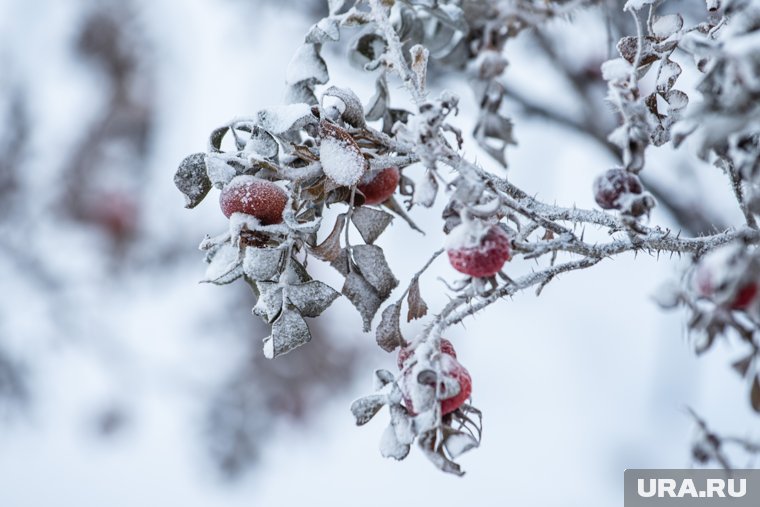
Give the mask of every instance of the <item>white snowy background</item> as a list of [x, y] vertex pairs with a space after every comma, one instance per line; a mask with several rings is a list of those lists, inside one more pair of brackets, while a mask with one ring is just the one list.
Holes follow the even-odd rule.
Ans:
[[[9, 82], [20, 83], [29, 101], [33, 125], [20, 194], [31, 200], [20, 220], [3, 222], [0, 234], [55, 272], [69, 307], [58, 305], [25, 266], [0, 251], [0, 344], [30, 365], [32, 394], [29, 407], [1, 424], [0, 436], [0, 503], [3, 507], [180, 505], [188, 507], [227, 506], [539, 505], [590, 506], [621, 505], [624, 468], [677, 468], [689, 465], [689, 444], [694, 427], [684, 408], [692, 405], [721, 431], [751, 436], [757, 425], [748, 408], [746, 388], [726, 364], [739, 353], [723, 345], [703, 358], [696, 358], [683, 332], [682, 314], [660, 312], [650, 297], [662, 282], [679, 275], [679, 259], [624, 256], [553, 281], [537, 299], [531, 292], [497, 304], [448, 333], [474, 380], [473, 402], [485, 413], [483, 446], [461, 459], [467, 475], [461, 479], [440, 473], [414, 450], [405, 462], [386, 461], [377, 452], [384, 417], [357, 429], [347, 408], [353, 399], [370, 392], [372, 367], [392, 368], [395, 358], [380, 352], [366, 352], [353, 384], [335, 393], [306, 423], [277, 422], [258, 463], [235, 482], [222, 479], [205, 452], [200, 417], [209, 394], [243, 351], [240, 323], [251, 310], [229, 296], [233, 288], [198, 284], [205, 270], [196, 246], [204, 234], [220, 231], [226, 224], [212, 196], [196, 210], [187, 211], [171, 177], [182, 157], [204, 149], [209, 131], [233, 117], [281, 103], [286, 65], [312, 20], [298, 8], [253, 0], [133, 0], [137, 21], [149, 40], [154, 75], [151, 83], [157, 115], [145, 171], [148, 176], [141, 225], [145, 238], [130, 262], [127, 276], [111, 276], [97, 235], [48, 212], [57, 192], [59, 165], [86, 132], [85, 127], [102, 101], [100, 76], [80, 61], [70, 47], [88, 2], [0, 0], [0, 101]], [[597, 145], [545, 121], [515, 117], [519, 146], [509, 151], [511, 180], [546, 201], [592, 207], [591, 184], [594, 176], [615, 162]], [[380, 241], [399, 279], [407, 279], [442, 242], [440, 207], [414, 215], [427, 234], [424, 238], [399, 221]], [[531, 59], [530, 48], [518, 41], [509, 48], [509, 79], [537, 96], [561, 95], [561, 84]], [[360, 318], [343, 298], [322, 317], [338, 341], [373, 343], [374, 337], [360, 333]], [[372, 82], [340, 60], [340, 51], [328, 50], [333, 85], [351, 86], [366, 101], [372, 92]], [[112, 401], [127, 409], [125, 428], [107, 440], [94, 435], [90, 416]], [[442, 258], [423, 280], [422, 292], [433, 312], [446, 302], [446, 290], [435, 278], [457, 276]], [[731, 217], [729, 184], [706, 175], [710, 204]], [[474, 105], [465, 83], [447, 79], [435, 86], [452, 88], [462, 96], [461, 126], [470, 129]], [[150, 263], [153, 246], [170, 244], [182, 254], [157, 271]], [[648, 162], [667, 178], [672, 153], [654, 154]], [[72, 332], [62, 333], [56, 322], [70, 312], [80, 317]], [[591, 31], [582, 42], [589, 47], [604, 47], [604, 34]], [[317, 267], [320, 276], [335, 286], [339, 278], [326, 267]], [[673, 224], [659, 210], [652, 221]], [[317, 339], [294, 355], [321, 346]], [[470, 143], [470, 155], [488, 163]]]

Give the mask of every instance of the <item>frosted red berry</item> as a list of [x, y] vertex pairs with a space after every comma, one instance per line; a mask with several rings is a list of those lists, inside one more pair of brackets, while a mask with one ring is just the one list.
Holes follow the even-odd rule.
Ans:
[[[407, 347], [402, 347], [399, 352], [397, 362], [398, 368], [401, 370], [406, 362], [413, 354], [415, 348]], [[454, 358], [458, 357], [452, 343], [448, 340], [444, 338], [441, 338], [440, 343], [440, 350], [442, 354], [446, 354]]]
[[731, 306], [733, 309], [742, 310], [746, 310], [753, 302], [758, 292], [758, 283], [751, 282], [742, 286], [737, 292]]
[[373, 176], [367, 181], [362, 180], [356, 187], [365, 196], [365, 204], [372, 205], [379, 204], [385, 201], [393, 195], [400, 181], [400, 173], [398, 168], [394, 167], [384, 169]]
[[267, 225], [281, 223], [283, 219], [282, 215], [288, 200], [288, 195], [282, 188], [269, 181], [250, 176], [236, 176], [222, 190], [220, 196], [220, 205], [223, 212], [228, 219], [233, 213], [243, 213], [257, 217], [262, 224]]
[[[472, 391], [472, 379], [467, 369], [461, 365], [454, 355], [443, 353], [439, 359], [440, 375], [436, 394], [440, 399], [441, 414], [445, 415], [455, 411], [469, 399]], [[404, 404], [410, 414], [416, 415], [418, 408], [413, 405], [411, 390], [419, 388], [417, 384], [419, 380], [411, 369], [406, 371], [403, 378]], [[446, 386], [451, 384], [451, 380], [455, 381], [458, 388], [456, 394], [447, 395]]]
[[441, 405], [441, 414], [445, 415], [455, 411], [469, 399], [472, 389], [472, 382], [471, 377], [467, 369], [462, 366], [457, 360], [452, 358], [449, 362], [452, 368], [447, 371], [443, 371], [443, 375], [449, 376], [457, 381], [459, 385], [459, 392], [452, 397], [442, 400]]
[[594, 191], [594, 196], [597, 203], [602, 209], [621, 209], [624, 205], [622, 198], [627, 195], [635, 195], [642, 194], [643, 188], [638, 176], [630, 172], [620, 168], [615, 168], [607, 171], [596, 178], [593, 185]]
[[[757, 282], [752, 281], [739, 284], [735, 294], [729, 305], [730, 308], [736, 310], [746, 310], [755, 300], [760, 290], [760, 287]], [[716, 285], [715, 275], [712, 268], [707, 266], [700, 266], [696, 273], [695, 279], [695, 283], [698, 294], [703, 297], [710, 298], [714, 297], [715, 293], [718, 289]]]
[[470, 247], [449, 248], [447, 252], [451, 265], [458, 271], [472, 277], [489, 277], [495, 275], [511, 257], [510, 239], [506, 232], [499, 226], [494, 225], [489, 228], [487, 232], [481, 239], [478, 245]]

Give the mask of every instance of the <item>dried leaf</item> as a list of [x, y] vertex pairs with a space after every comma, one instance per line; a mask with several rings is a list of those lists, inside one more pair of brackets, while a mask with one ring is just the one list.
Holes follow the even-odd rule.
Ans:
[[225, 243], [219, 247], [214, 249], [207, 254], [206, 261], [209, 263], [202, 283], [211, 283], [217, 285], [227, 285], [243, 275], [242, 262], [239, 255], [239, 250], [229, 243]]
[[451, 458], [455, 459], [468, 451], [478, 447], [479, 443], [473, 436], [468, 433], [451, 429], [445, 437], [444, 444], [446, 450]]
[[335, 261], [339, 256], [341, 252], [340, 238], [346, 221], [346, 214], [342, 214], [337, 217], [336, 222], [331, 232], [325, 240], [318, 246], [311, 248], [311, 251], [313, 255], [322, 260], [329, 262]]
[[247, 153], [256, 153], [259, 157], [267, 159], [274, 159], [277, 157], [279, 150], [279, 145], [273, 136], [264, 130], [256, 126], [254, 126], [250, 139], [247, 142], [244, 151]]
[[380, 446], [381, 456], [388, 458], [393, 458], [397, 460], [402, 460], [410, 453], [410, 444], [401, 443], [398, 438], [394, 427], [391, 423], [384, 431], [381, 439]]
[[276, 135], [281, 135], [291, 130], [303, 128], [306, 124], [312, 124], [317, 122], [316, 118], [312, 113], [310, 104], [305, 103], [298, 103], [289, 105], [272, 107], [259, 111], [257, 117], [257, 122], [260, 127], [266, 131]]
[[370, 100], [366, 108], [366, 114], [365, 116], [368, 121], [374, 121], [382, 119], [386, 112], [388, 104], [388, 91], [387, 84], [384, 77], [379, 77], [376, 82], [376, 91], [374, 96]]
[[749, 355], [732, 363], [732, 368], [743, 377], [747, 376], [747, 375], [752, 364], [754, 358], [754, 354], [749, 354]]
[[419, 279], [417, 278], [413, 280], [410, 286], [407, 299], [408, 305], [408, 311], [407, 322], [424, 317], [428, 311], [428, 306], [422, 298], [420, 292], [419, 283]]
[[289, 300], [300, 312], [302, 316], [309, 317], [317, 317], [329, 307], [332, 303], [340, 294], [325, 283], [315, 280], [303, 284], [286, 286], [285, 291], [285, 295]]
[[283, 304], [283, 298], [282, 287], [276, 282], [257, 282], [256, 285], [259, 294], [256, 305], [252, 308], [252, 313], [258, 316], [268, 323], [274, 322], [281, 313]]
[[336, 18], [328, 17], [320, 20], [319, 22], [312, 26], [306, 36], [305, 41], [311, 44], [319, 44], [332, 41], [339, 41], [340, 37], [340, 26], [339, 22]]
[[312, 339], [307, 325], [302, 317], [294, 307], [289, 305], [284, 307], [282, 312], [272, 327], [272, 334], [264, 339], [264, 356], [270, 359], [283, 355], [302, 345], [306, 344]]
[[355, 418], [357, 426], [362, 426], [371, 420], [387, 402], [387, 396], [377, 394], [368, 396], [355, 400], [350, 407], [351, 411]]
[[750, 397], [753, 410], [760, 413], [760, 377], [755, 376], [753, 380], [752, 385]]
[[367, 281], [364, 277], [355, 271], [350, 271], [346, 277], [342, 292], [351, 302], [359, 312], [363, 320], [363, 331], [368, 333], [371, 329], [371, 323], [382, 302], [381, 299], [373, 287]]
[[352, 248], [353, 259], [365, 279], [375, 289], [382, 300], [386, 299], [398, 284], [398, 280], [396, 279], [386, 261], [383, 250], [379, 247], [374, 245], [358, 245]]
[[185, 207], [191, 209], [198, 205], [206, 196], [212, 187], [212, 184], [207, 175], [205, 161], [205, 154], [201, 153], [196, 153], [185, 158], [181, 163], [174, 177], [174, 182], [176, 186], [185, 196]]
[[657, 79], [657, 91], [662, 94], [667, 93], [675, 84], [682, 71], [680, 65], [668, 59], [661, 67]]
[[276, 276], [279, 272], [282, 264], [283, 252], [281, 249], [273, 248], [260, 248], [248, 247], [245, 252], [245, 256], [243, 262], [243, 271], [248, 278], [252, 280], [269, 280]]
[[354, 127], [361, 128], [366, 127], [366, 122], [364, 116], [364, 110], [361, 101], [353, 91], [349, 89], [344, 89], [333, 86], [324, 92], [323, 96], [328, 96], [337, 98], [343, 103], [344, 107], [341, 112], [341, 117], [345, 122]]
[[391, 197], [382, 203], [382, 205], [399, 216], [406, 221], [409, 226], [414, 230], [424, 234], [424, 232], [420, 229], [394, 197]]
[[368, 244], [374, 243], [392, 221], [393, 216], [383, 211], [367, 207], [360, 206], [354, 209], [351, 219], [358, 230], [364, 241]]
[[289, 85], [294, 85], [301, 82], [306, 82], [310, 84], [324, 84], [328, 82], [329, 78], [328, 68], [319, 53], [320, 45], [316, 44], [306, 43], [299, 47], [289, 64], [286, 73], [286, 83]]
[[376, 340], [379, 346], [387, 352], [391, 352], [406, 343], [401, 333], [400, 326], [400, 321], [401, 303], [397, 302], [386, 307], [382, 314], [381, 320], [376, 331]]
[[384, 369], [379, 369], [374, 371], [374, 381], [373, 383], [375, 391], [381, 389], [387, 385], [395, 382], [395, 378], [393, 374], [389, 371]]
[[436, 432], [433, 430], [426, 432], [419, 436], [418, 440], [418, 444], [427, 458], [438, 468], [445, 472], [460, 476], [464, 475], [464, 472], [459, 465], [445, 456], [442, 448], [436, 449]]

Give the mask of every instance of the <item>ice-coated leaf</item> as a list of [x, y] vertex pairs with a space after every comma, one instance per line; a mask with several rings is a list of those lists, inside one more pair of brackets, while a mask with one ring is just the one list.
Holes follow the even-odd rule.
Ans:
[[681, 67], [676, 63], [670, 60], [663, 63], [657, 78], [657, 88], [658, 92], [664, 94], [672, 88], [682, 71]]
[[352, 413], [355, 416], [357, 427], [365, 424], [371, 420], [387, 402], [387, 397], [384, 395], [376, 394], [357, 399], [353, 402], [350, 408]]
[[221, 154], [211, 153], [206, 157], [206, 169], [208, 177], [212, 185], [220, 188], [228, 183], [237, 175], [237, 171], [228, 162]]
[[209, 264], [206, 270], [205, 277], [201, 282], [208, 283], [212, 283], [218, 285], [227, 285], [243, 275], [242, 263], [240, 257], [238, 248], [234, 247], [229, 243], [225, 243], [218, 248], [210, 252], [207, 257]]
[[290, 306], [286, 306], [273, 325], [271, 335], [264, 339], [264, 346], [263, 348], [265, 357], [271, 359], [287, 353], [298, 347], [307, 343], [311, 340], [311, 336], [307, 324], [295, 308]]
[[345, 122], [354, 127], [361, 128], [366, 127], [366, 122], [364, 116], [364, 110], [361, 101], [353, 91], [349, 89], [344, 89], [333, 86], [324, 92], [323, 96], [336, 97], [343, 105], [341, 112], [341, 117]]
[[[638, 38], [634, 36], [627, 36], [621, 39], [616, 46], [619, 53], [623, 59], [632, 65], [634, 63], [638, 49]], [[640, 59], [640, 68], [648, 65], [659, 59], [659, 55], [648, 38], [644, 38], [642, 44], [642, 51]]]
[[631, 65], [625, 58], [619, 58], [606, 61], [602, 64], [601, 68], [603, 79], [607, 81], [623, 81], [627, 80], [631, 72]]
[[349, 258], [347, 249], [343, 248], [340, 251], [338, 256], [334, 260], [330, 262], [331, 266], [344, 276], [344, 277], [348, 275], [349, 271]]
[[474, 437], [468, 433], [454, 430], [449, 433], [445, 436], [444, 445], [449, 455], [453, 460], [470, 450], [479, 446], [479, 442]]
[[311, 106], [305, 103], [297, 103], [293, 104], [273, 107], [259, 111], [257, 119], [258, 125], [263, 129], [273, 134], [277, 135], [282, 134], [293, 129], [299, 129], [310, 123], [316, 123], [317, 120], [312, 113]]
[[383, 369], [377, 369], [374, 373], [373, 381], [373, 386], [375, 390], [379, 390], [389, 384], [394, 383], [395, 379], [394, 375], [390, 371]]
[[270, 280], [279, 272], [282, 262], [283, 250], [275, 248], [260, 248], [248, 247], [246, 249], [243, 264], [243, 270], [246, 276], [253, 280]]
[[340, 240], [343, 229], [345, 227], [346, 215], [342, 214], [337, 217], [336, 222], [331, 232], [325, 240], [319, 245], [311, 249], [312, 254], [318, 258], [327, 262], [331, 262], [337, 259], [341, 252]]
[[358, 245], [353, 247], [352, 251], [354, 260], [362, 274], [369, 284], [374, 287], [381, 299], [386, 299], [387, 297], [398, 284], [398, 280], [396, 279], [386, 261], [383, 250], [379, 247], [374, 245]]
[[382, 314], [381, 320], [376, 331], [376, 340], [379, 346], [385, 351], [390, 352], [403, 345], [404, 341], [400, 328], [400, 321], [401, 303], [397, 302], [386, 307]]
[[174, 176], [174, 182], [176, 186], [185, 197], [185, 208], [193, 208], [199, 204], [206, 196], [212, 187], [212, 183], [209, 179], [206, 171], [205, 154], [201, 153], [196, 153], [187, 157], [181, 162], [177, 171]]
[[424, 234], [424, 231], [421, 230], [406, 212], [402, 206], [398, 202], [395, 197], [391, 197], [382, 203], [382, 206], [390, 210], [399, 216], [406, 221], [409, 226], [414, 230]]
[[303, 284], [286, 286], [285, 291], [285, 295], [304, 317], [317, 317], [329, 307], [332, 303], [340, 294], [325, 283], [314, 280]]
[[438, 183], [432, 171], [428, 170], [423, 178], [415, 185], [413, 201], [416, 204], [429, 208], [433, 206], [438, 192]]
[[464, 475], [464, 472], [459, 465], [445, 456], [442, 448], [436, 448], [436, 431], [432, 430], [424, 433], [418, 438], [418, 444], [425, 455], [434, 465], [442, 471], [459, 476]]
[[393, 216], [383, 211], [367, 207], [361, 206], [354, 209], [351, 219], [365, 242], [370, 245], [378, 238], [393, 220]]
[[380, 451], [382, 456], [388, 458], [393, 458], [397, 460], [403, 460], [410, 453], [410, 445], [399, 442], [392, 424], [387, 426], [382, 435], [380, 443]]
[[339, 185], [346, 186], [355, 186], [368, 169], [368, 164], [359, 147], [350, 135], [343, 129], [329, 122], [322, 120], [321, 127], [320, 160], [324, 173], [333, 181]]
[[430, 54], [429, 50], [419, 43], [410, 49], [411, 61], [411, 69], [414, 73], [416, 77], [418, 85], [421, 89], [424, 89], [426, 85], [426, 81], [428, 61]]
[[394, 428], [396, 436], [399, 442], [403, 444], [410, 444], [414, 442], [417, 434], [415, 428], [415, 421], [404, 407], [399, 404], [392, 404], [389, 406], [391, 418], [391, 422]]
[[329, 80], [329, 75], [327, 67], [319, 52], [319, 44], [306, 43], [300, 46], [289, 63], [286, 74], [286, 83], [289, 85], [294, 85], [301, 82], [324, 84]]
[[244, 151], [247, 153], [254, 153], [263, 158], [270, 159], [277, 157], [279, 150], [279, 146], [274, 137], [264, 130], [258, 127], [254, 127], [253, 131], [250, 138], [247, 142]]
[[339, 21], [334, 18], [328, 17], [320, 20], [319, 22], [312, 26], [306, 36], [305, 41], [311, 44], [320, 44], [325, 42], [336, 41], [340, 40], [340, 34]]
[[756, 376], [753, 378], [750, 396], [751, 402], [752, 407], [755, 412], [760, 412], [760, 377]]
[[665, 94], [664, 99], [668, 104], [670, 112], [675, 112], [680, 111], [685, 108], [688, 104], [689, 100], [687, 94], [680, 90], [672, 89]]
[[273, 322], [279, 315], [282, 309], [283, 303], [283, 294], [282, 289], [277, 282], [257, 282], [256, 285], [259, 292], [259, 296], [256, 305], [252, 308], [252, 313], [260, 317], [264, 320], [269, 323]]
[[683, 18], [678, 14], [671, 14], [656, 18], [652, 25], [653, 34], [660, 39], [666, 39], [678, 31], [683, 27]]
[[365, 107], [366, 112], [365, 116], [367, 120], [372, 121], [379, 120], [383, 118], [387, 109], [388, 101], [388, 90], [386, 81], [384, 77], [379, 77], [376, 81], [376, 91], [374, 96], [370, 100], [366, 108]]
[[363, 276], [355, 271], [352, 271], [347, 274], [342, 292], [351, 302], [356, 307], [363, 319], [363, 331], [368, 333], [371, 329], [371, 323], [381, 304], [382, 300], [374, 289]]
[[407, 321], [409, 322], [412, 320], [421, 318], [427, 314], [428, 310], [428, 306], [422, 298], [420, 292], [419, 283], [419, 279], [417, 278], [413, 280], [410, 286], [407, 299], [408, 305], [408, 312]]

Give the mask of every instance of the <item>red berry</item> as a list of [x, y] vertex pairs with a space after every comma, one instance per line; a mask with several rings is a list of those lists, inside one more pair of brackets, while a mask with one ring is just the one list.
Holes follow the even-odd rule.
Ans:
[[[405, 363], [413, 354], [414, 348], [407, 347], [405, 348], [401, 348], [398, 356], [397, 363], [399, 370], [403, 369]], [[441, 353], [451, 356], [455, 358], [458, 357], [452, 343], [448, 340], [444, 338], [441, 338], [440, 343], [440, 349]]]
[[618, 168], [614, 168], [597, 177], [594, 182], [594, 196], [597, 203], [602, 209], [620, 209], [624, 206], [620, 198], [628, 194], [642, 194], [643, 188], [639, 178], [634, 174], [623, 169]]
[[459, 385], [459, 391], [455, 396], [445, 399], [441, 403], [441, 414], [445, 415], [456, 410], [469, 399], [472, 389], [472, 381], [469, 372], [456, 360], [452, 358], [452, 369], [443, 373], [456, 379]]
[[233, 213], [243, 213], [257, 217], [262, 224], [267, 225], [282, 223], [282, 215], [288, 199], [288, 195], [282, 188], [271, 182], [250, 176], [244, 175], [233, 178], [222, 190], [220, 196], [220, 203], [222, 211], [228, 219]]
[[[469, 373], [454, 356], [447, 354], [443, 354], [439, 359], [440, 371], [440, 375], [449, 381], [454, 380], [459, 388], [456, 394], [447, 396], [445, 389], [448, 382], [439, 381], [437, 396], [444, 398], [440, 400], [441, 408], [441, 414], [445, 415], [455, 411], [465, 403], [470, 396], [472, 391], [472, 381]], [[404, 374], [403, 384], [404, 394], [404, 404], [411, 415], [417, 415], [417, 409], [413, 404], [412, 399], [411, 390], [420, 388], [417, 384], [418, 380], [411, 369]]]
[[494, 225], [489, 228], [487, 232], [480, 240], [479, 244], [472, 246], [466, 246], [448, 249], [447, 253], [451, 264], [456, 270], [472, 277], [489, 277], [499, 272], [506, 261], [510, 260], [511, 256], [510, 240], [507, 234], [501, 227]]
[[89, 213], [91, 219], [101, 227], [106, 232], [115, 239], [123, 239], [134, 233], [137, 228], [139, 212], [137, 203], [131, 195], [125, 192], [104, 192], [96, 197]]
[[364, 179], [357, 185], [357, 189], [365, 196], [365, 204], [372, 205], [379, 204], [385, 201], [392, 196], [398, 186], [400, 175], [399, 169], [395, 167], [389, 167], [375, 174], [370, 174], [367, 176], [374, 176], [368, 180]]
[[758, 287], [757, 283], [751, 282], [750, 283], [743, 285], [737, 292], [731, 305], [731, 309], [744, 310], [748, 308], [754, 300], [758, 292]]

